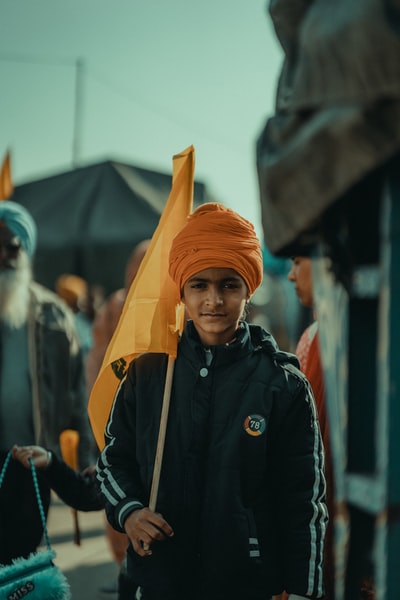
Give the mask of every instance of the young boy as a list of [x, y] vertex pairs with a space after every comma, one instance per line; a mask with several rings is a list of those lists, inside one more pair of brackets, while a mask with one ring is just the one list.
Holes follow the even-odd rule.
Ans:
[[189, 319], [178, 345], [156, 511], [148, 507], [157, 442], [167, 360], [166, 354], [145, 353], [131, 363], [128, 373], [115, 399], [106, 430], [106, 446], [98, 462], [98, 478], [110, 524], [129, 536], [128, 571], [140, 587], [137, 597], [151, 600], [266, 600], [286, 589], [290, 599], [323, 597], [322, 562], [327, 513], [325, 502], [324, 456], [313, 396], [308, 382], [300, 371], [296, 357], [280, 351], [271, 335], [256, 325], [250, 325], [244, 320], [247, 303], [261, 282], [263, 273], [261, 249], [252, 224], [235, 212], [215, 202], [199, 206], [173, 241], [169, 257], [169, 273], [180, 291]]

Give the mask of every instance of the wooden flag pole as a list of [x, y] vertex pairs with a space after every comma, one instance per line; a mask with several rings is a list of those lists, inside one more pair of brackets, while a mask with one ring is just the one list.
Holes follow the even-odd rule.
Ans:
[[[149, 505], [150, 510], [155, 511], [157, 499], [164, 448], [166, 431], [168, 419], [168, 415], [170, 402], [175, 359], [169, 356], [168, 361], [164, 391], [158, 439], [152, 483], [150, 494]], [[150, 546], [144, 542], [143, 547], [145, 550], [149, 550]]]
[[175, 358], [169, 356], [166, 375], [160, 424], [153, 476], [149, 504], [149, 508], [155, 512], [162, 462], [168, 418], [168, 416], [171, 394], [173, 375], [175, 362]]

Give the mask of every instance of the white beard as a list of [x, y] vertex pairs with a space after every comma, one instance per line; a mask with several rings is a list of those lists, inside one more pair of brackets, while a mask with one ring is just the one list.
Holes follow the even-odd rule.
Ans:
[[18, 329], [27, 322], [29, 307], [29, 286], [32, 280], [32, 271], [29, 257], [22, 249], [16, 262], [16, 268], [3, 271], [0, 271], [0, 321], [12, 328]]

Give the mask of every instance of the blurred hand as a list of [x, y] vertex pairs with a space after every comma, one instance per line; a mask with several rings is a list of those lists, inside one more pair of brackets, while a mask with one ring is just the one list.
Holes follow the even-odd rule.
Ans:
[[95, 465], [90, 465], [83, 470], [81, 474], [85, 477], [94, 477], [95, 475], [96, 469], [96, 465], [94, 464]]
[[23, 446], [13, 445], [11, 452], [13, 458], [17, 460], [26, 468], [30, 469], [29, 459], [33, 459], [32, 460], [35, 466], [40, 469], [47, 468], [51, 462], [51, 454], [45, 449], [39, 446]]

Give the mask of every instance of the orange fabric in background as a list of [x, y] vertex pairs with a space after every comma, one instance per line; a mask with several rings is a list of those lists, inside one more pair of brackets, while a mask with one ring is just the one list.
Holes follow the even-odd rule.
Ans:
[[334, 600], [334, 556], [333, 547], [334, 543], [333, 532], [334, 498], [334, 483], [332, 459], [331, 455], [329, 433], [325, 399], [325, 391], [323, 370], [321, 360], [318, 330], [318, 323], [314, 322], [303, 333], [297, 345], [296, 354], [300, 362], [300, 368], [307, 378], [311, 385], [314, 394], [318, 417], [325, 453], [325, 470], [327, 490], [326, 502], [330, 517], [326, 532], [324, 554], [325, 600]]
[[79, 469], [78, 460], [79, 432], [75, 430], [70, 429], [66, 429], [61, 432], [59, 438], [60, 446], [62, 457], [65, 463], [69, 466], [76, 471]]

